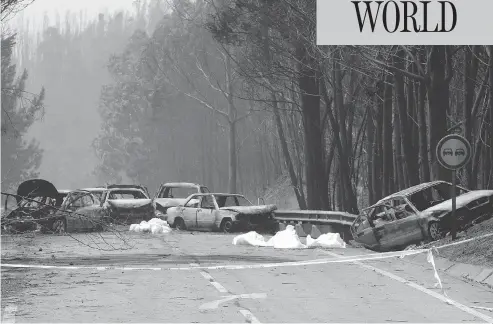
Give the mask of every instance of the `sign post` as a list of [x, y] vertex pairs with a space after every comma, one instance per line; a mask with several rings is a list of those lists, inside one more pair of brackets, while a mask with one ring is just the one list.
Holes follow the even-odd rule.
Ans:
[[457, 134], [451, 134], [442, 138], [437, 145], [436, 150], [436, 156], [439, 163], [445, 168], [451, 170], [452, 174], [452, 186], [451, 190], [452, 208], [451, 220], [452, 220], [451, 228], [452, 240], [456, 239], [457, 228], [456, 207], [456, 171], [466, 165], [470, 160], [472, 153], [471, 145], [467, 139]]

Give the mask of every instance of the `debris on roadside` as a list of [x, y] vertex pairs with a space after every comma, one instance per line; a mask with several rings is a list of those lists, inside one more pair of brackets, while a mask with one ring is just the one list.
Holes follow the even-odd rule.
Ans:
[[172, 230], [167, 222], [161, 219], [157, 218], [152, 218], [152, 219], [147, 222], [148, 221], [143, 221], [139, 224], [131, 224], [129, 230], [134, 232], [141, 233], [162, 234], [166, 234], [172, 231]]

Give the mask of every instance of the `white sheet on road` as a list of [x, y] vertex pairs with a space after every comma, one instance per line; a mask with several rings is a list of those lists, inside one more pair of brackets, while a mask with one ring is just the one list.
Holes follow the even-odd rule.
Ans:
[[171, 229], [166, 221], [162, 220], [158, 218], [153, 218], [147, 222], [143, 221], [139, 224], [131, 224], [129, 230], [134, 232], [141, 233], [164, 234], [171, 232]]
[[301, 241], [295, 230], [294, 226], [288, 225], [285, 230], [279, 231], [267, 242], [267, 246], [271, 246], [275, 248], [284, 249], [296, 249], [307, 248]]
[[310, 235], [308, 235], [306, 241], [308, 247], [311, 248], [319, 247], [326, 248], [346, 248], [346, 244], [342, 238], [341, 238], [339, 233], [328, 233], [320, 235], [317, 239], [312, 239]]
[[263, 236], [254, 231], [252, 231], [247, 233], [234, 237], [233, 241], [233, 245], [242, 245], [261, 246], [267, 246], [267, 242], [265, 240]]
[[346, 244], [341, 238], [339, 233], [330, 233], [322, 234], [319, 238], [314, 239], [309, 235], [307, 236], [306, 245], [302, 243], [293, 225], [288, 225], [285, 230], [277, 232], [272, 238], [267, 241], [266, 242], [263, 236], [254, 231], [234, 237], [233, 241], [233, 245], [244, 245], [257, 246], [272, 247], [280, 249], [293, 249], [314, 248], [318, 247], [327, 248], [346, 248]]

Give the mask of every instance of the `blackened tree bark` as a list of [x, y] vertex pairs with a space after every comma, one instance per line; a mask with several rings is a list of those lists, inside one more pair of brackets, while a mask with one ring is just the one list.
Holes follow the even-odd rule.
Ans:
[[438, 162], [436, 156], [436, 147], [440, 139], [447, 134], [447, 114], [449, 111], [449, 84], [451, 77], [452, 70], [450, 52], [448, 46], [432, 46], [431, 49], [429, 64], [430, 80], [428, 95], [429, 99], [429, 114], [430, 136], [430, 148], [433, 180], [451, 180], [451, 173], [441, 166]]
[[308, 52], [304, 44], [299, 43], [296, 49], [296, 55], [298, 63], [298, 83], [301, 94], [301, 102], [304, 128], [305, 158], [307, 193], [307, 209], [321, 210], [327, 207], [328, 188], [324, 181], [326, 179], [324, 166], [321, 127], [320, 109], [319, 74], [316, 68], [317, 64]]
[[405, 184], [403, 172], [404, 169], [403, 166], [404, 163], [402, 153], [402, 143], [401, 132], [402, 134], [400, 119], [400, 114], [399, 116], [397, 105], [393, 107], [394, 114], [393, 112], [394, 140], [393, 138], [394, 155], [393, 153], [394, 159], [394, 176], [395, 190], [397, 191], [405, 187]]
[[[403, 75], [397, 72], [394, 76], [396, 92], [396, 99], [398, 108], [402, 143], [402, 164], [404, 172], [404, 178], [409, 180], [409, 183], [404, 183], [404, 187], [415, 185], [419, 183], [419, 172], [418, 168], [417, 157], [413, 150], [411, 121], [408, 120], [408, 108], [405, 95], [405, 88]], [[404, 70], [405, 66], [405, 51], [400, 47], [396, 53], [394, 65], [400, 70]], [[407, 93], [409, 97], [411, 94]]]
[[421, 182], [430, 182], [430, 170], [428, 148], [427, 122], [426, 109], [426, 85], [424, 81], [419, 81], [418, 107], [419, 129], [419, 152], [421, 171]]
[[[479, 46], [473, 46], [471, 50], [467, 45], [464, 49], [464, 72], [463, 76], [464, 90], [463, 106], [464, 122], [464, 133], [466, 139], [473, 143], [473, 118], [472, 114], [474, 101], [474, 96], [476, 84], [476, 80], [478, 69], [478, 64]], [[472, 174], [473, 167], [473, 163], [468, 163], [465, 168], [466, 178], [466, 186], [470, 187], [477, 184], [472, 178], [477, 176]]]
[[340, 185], [342, 197], [343, 209], [353, 213], [357, 213], [358, 207], [355, 192], [351, 180], [351, 175], [352, 167], [350, 161], [352, 147], [348, 147], [348, 143], [347, 136], [352, 136], [352, 134], [347, 134], [345, 114], [342, 112], [345, 108], [344, 103], [344, 97], [342, 83], [342, 75], [341, 66], [336, 52], [334, 52], [333, 61], [333, 73], [334, 95], [334, 103], [335, 111], [338, 118], [336, 122], [334, 117], [329, 115], [332, 122], [332, 126], [336, 135], [336, 141], [338, 142], [339, 164]]
[[386, 74], [384, 78], [383, 114], [382, 112], [383, 118], [382, 146], [383, 162], [383, 167], [382, 192], [383, 196], [389, 195], [390, 193], [394, 191], [394, 176], [393, 157], [392, 132], [393, 132], [392, 125], [393, 94], [392, 77], [390, 74]]
[[[369, 196], [368, 197], [370, 206], [375, 202], [375, 197], [373, 189], [374, 185], [373, 184], [373, 165], [374, 145], [375, 147], [374, 138], [374, 129], [375, 129], [374, 125], [373, 108], [371, 102], [368, 108], [368, 121], [366, 125], [367, 139], [367, 147], [366, 149], [367, 153], [366, 157], [367, 165], [367, 174], [368, 192]], [[375, 94], [371, 94], [370, 98], [372, 99], [372, 102], [379, 99], [377, 99]]]
[[375, 104], [376, 115], [375, 122], [375, 138], [373, 166], [374, 167], [373, 176], [373, 191], [375, 200], [381, 199], [384, 194], [382, 177], [383, 161], [383, 101], [379, 98], [383, 98], [384, 94], [384, 82], [378, 82], [377, 85], [377, 94]]
[[489, 63], [489, 83], [490, 87], [489, 98], [489, 159], [487, 158], [488, 162], [486, 164], [484, 171], [485, 172], [489, 173], [488, 178], [488, 188], [493, 188], [493, 45], [488, 45]]

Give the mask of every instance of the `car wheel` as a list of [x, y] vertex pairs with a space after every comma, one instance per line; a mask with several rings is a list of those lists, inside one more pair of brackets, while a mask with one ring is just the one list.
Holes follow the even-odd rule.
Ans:
[[442, 232], [440, 226], [438, 222], [432, 222], [429, 224], [428, 231], [429, 237], [430, 237], [433, 242], [442, 238]]
[[233, 230], [233, 224], [232, 220], [228, 219], [227, 219], [223, 221], [221, 226], [221, 230], [226, 233], [231, 233]]
[[181, 218], [177, 218], [174, 223], [174, 227], [179, 230], [186, 230], [186, 226], [184, 220]]
[[54, 233], [60, 234], [64, 234], [66, 231], [66, 220], [64, 219], [58, 219], [54, 221], [52, 228]]

